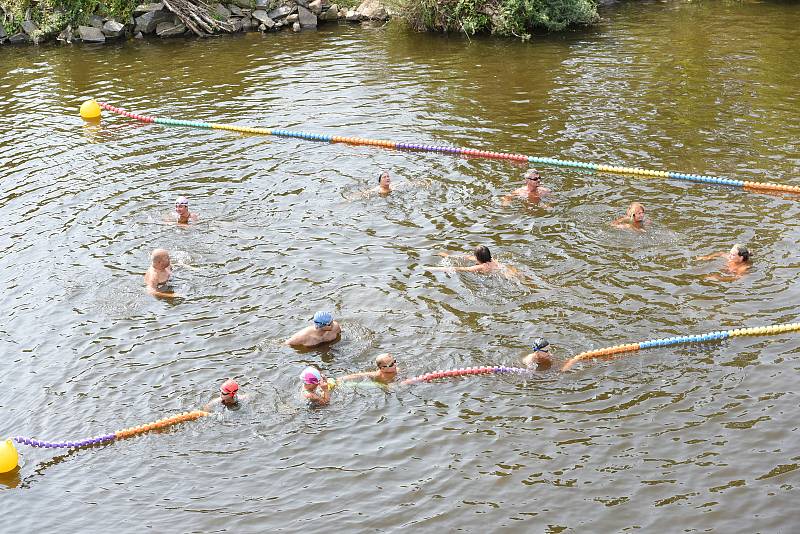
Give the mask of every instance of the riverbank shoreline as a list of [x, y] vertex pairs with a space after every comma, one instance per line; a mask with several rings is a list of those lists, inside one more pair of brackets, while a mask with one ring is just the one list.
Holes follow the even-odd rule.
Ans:
[[[95, 45], [149, 37], [169, 38], [197, 36], [201, 37], [252, 32], [266, 33], [287, 30], [298, 32], [317, 29], [318, 25], [343, 21], [354, 24], [389, 21], [390, 17], [388, 10], [379, 0], [366, 0], [355, 6], [347, 0], [342, 3], [333, 3], [329, 0], [293, 0], [277, 5], [271, 0], [235, 0], [229, 3], [196, 4], [189, 0], [164, 0], [157, 2], [137, 5], [130, 14], [124, 17], [107, 13], [92, 14], [85, 24], [74, 25], [64, 13], [56, 12], [43, 18], [38, 24], [33, 19], [29, 8], [17, 32], [9, 36], [0, 24], [0, 46], [33, 45], [57, 42], [65, 44], [84, 43]], [[1, 14], [5, 20], [8, 12], [4, 10]]]

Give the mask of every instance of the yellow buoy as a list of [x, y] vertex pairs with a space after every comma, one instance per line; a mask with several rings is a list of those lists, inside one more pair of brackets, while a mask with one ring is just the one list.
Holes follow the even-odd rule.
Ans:
[[0, 473], [4, 473], [12, 471], [18, 466], [18, 453], [11, 439], [7, 439], [6, 441], [0, 444]]
[[99, 105], [95, 100], [91, 99], [84, 102], [80, 107], [80, 115], [83, 119], [88, 120], [96, 120], [100, 119], [101, 115], [101, 109]]

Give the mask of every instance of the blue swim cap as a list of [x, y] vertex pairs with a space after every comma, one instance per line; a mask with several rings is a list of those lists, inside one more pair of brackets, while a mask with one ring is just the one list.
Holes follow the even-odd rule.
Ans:
[[321, 328], [332, 324], [333, 320], [331, 313], [327, 311], [319, 311], [314, 314], [313, 319], [316, 328]]
[[[536, 337], [533, 341], [532, 347], [535, 352], [542, 351], [549, 346], [549, 342], [545, 338], [541, 337]], [[549, 349], [546, 351], [545, 352], [549, 351]]]

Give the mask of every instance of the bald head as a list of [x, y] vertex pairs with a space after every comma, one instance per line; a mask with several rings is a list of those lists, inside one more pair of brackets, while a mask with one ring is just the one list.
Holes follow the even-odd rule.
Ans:
[[170, 265], [170, 259], [168, 251], [164, 249], [154, 249], [151, 253], [151, 262], [154, 268], [162, 269]]

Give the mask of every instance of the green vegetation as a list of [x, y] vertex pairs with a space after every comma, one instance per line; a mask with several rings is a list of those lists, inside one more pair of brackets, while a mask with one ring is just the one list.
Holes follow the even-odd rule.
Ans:
[[94, 14], [101, 14], [122, 22], [127, 21], [138, 3], [137, 0], [0, 0], [0, 6], [7, 16], [2, 22], [6, 31], [9, 35], [20, 31], [27, 12], [30, 14], [30, 19], [38, 25], [40, 31], [34, 37], [40, 39], [46, 39], [58, 33], [70, 23], [74, 26], [87, 23], [90, 16]]
[[421, 31], [463, 32], [469, 35], [486, 32], [502, 36], [514, 36], [524, 39], [529, 39], [531, 30], [542, 29], [550, 31], [560, 31], [571, 25], [588, 25], [598, 20], [597, 7], [597, 0], [398, 0], [402, 16], [412, 28]]

